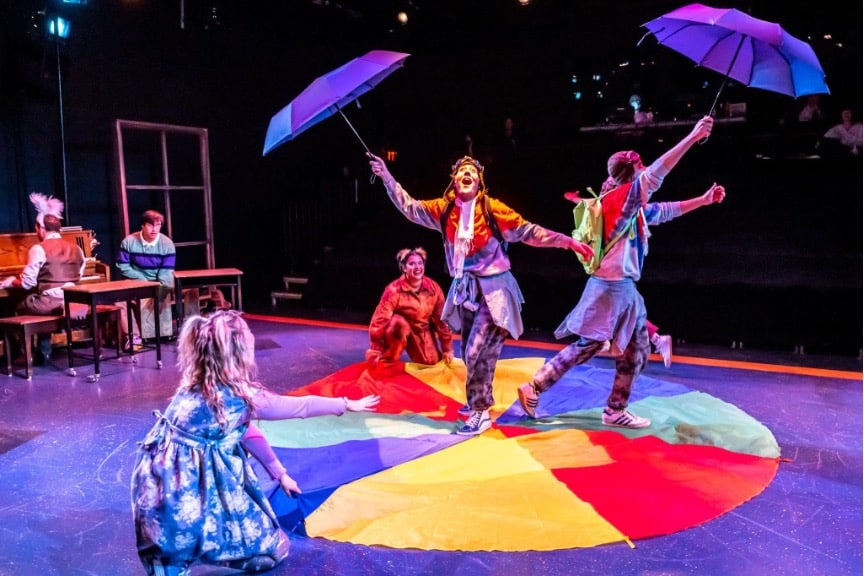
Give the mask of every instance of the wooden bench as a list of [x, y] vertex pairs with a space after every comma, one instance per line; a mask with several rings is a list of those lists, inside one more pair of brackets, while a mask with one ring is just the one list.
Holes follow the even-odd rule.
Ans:
[[[3, 341], [6, 359], [8, 377], [13, 375], [11, 337], [15, 336], [24, 343], [24, 352], [26, 360], [26, 366], [25, 375], [28, 380], [32, 379], [33, 369], [33, 340], [35, 336], [42, 334], [51, 334], [62, 332], [65, 337], [66, 324], [65, 315], [20, 315], [0, 319], [0, 330], [3, 334]], [[119, 324], [121, 307], [113, 305], [98, 305], [97, 310], [97, 318], [102, 322], [108, 321], [114, 325], [115, 332], [119, 331]], [[120, 355], [120, 343], [118, 337], [116, 343], [117, 354]], [[76, 323], [87, 319], [83, 318], [72, 321]]]
[[276, 307], [277, 301], [286, 300], [300, 300], [303, 296], [302, 292], [292, 289], [298, 285], [307, 285], [310, 279], [303, 277], [297, 277], [283, 276], [284, 291], [273, 291], [270, 293], [271, 297], [271, 303], [272, 307]]
[[[228, 287], [231, 291], [231, 300], [235, 309], [242, 312], [243, 308], [242, 299], [242, 285], [241, 280], [244, 272], [236, 268], [212, 268], [210, 269], [186, 270], [175, 270], [174, 275], [175, 284], [174, 289], [174, 298], [175, 320], [179, 331], [185, 319], [186, 313], [184, 301], [184, 292], [191, 288], [208, 288], [207, 293], [210, 294], [210, 288]], [[200, 308], [200, 300], [196, 305]]]

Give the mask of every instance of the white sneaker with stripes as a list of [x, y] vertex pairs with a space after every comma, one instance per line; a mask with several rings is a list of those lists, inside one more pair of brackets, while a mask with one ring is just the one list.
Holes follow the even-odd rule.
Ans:
[[638, 416], [626, 409], [616, 410], [606, 407], [603, 412], [602, 417], [603, 424], [607, 426], [620, 427], [638, 429], [648, 427], [651, 423], [649, 419]]

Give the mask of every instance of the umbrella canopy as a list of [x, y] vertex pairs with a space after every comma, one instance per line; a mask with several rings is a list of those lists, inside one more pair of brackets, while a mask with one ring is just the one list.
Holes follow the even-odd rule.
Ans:
[[402, 65], [404, 60], [411, 54], [387, 51], [376, 50], [354, 59], [340, 67], [316, 79], [302, 92], [272, 118], [267, 131], [263, 153], [265, 155], [279, 145], [294, 138], [304, 131], [336, 113], [340, 113], [368, 151], [367, 146], [342, 112], [342, 108], [370, 90]]
[[[717, 99], [727, 80], [731, 78], [746, 86], [780, 93], [797, 98], [804, 95], [830, 93], [825, 81], [824, 72], [811, 46], [786, 32], [779, 24], [757, 19], [735, 9], [720, 9], [698, 4], [690, 4], [643, 24], [659, 43], [676, 51], [700, 65], [725, 75], [724, 82], [717, 94]], [[717, 102], [716, 98], [711, 113]]]

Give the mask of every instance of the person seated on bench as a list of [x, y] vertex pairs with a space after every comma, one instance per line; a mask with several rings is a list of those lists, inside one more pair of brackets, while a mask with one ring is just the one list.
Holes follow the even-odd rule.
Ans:
[[[22, 302], [17, 306], [16, 311], [19, 315], [62, 315], [64, 311], [64, 298], [63, 287], [73, 285], [81, 280], [85, 266], [85, 255], [78, 245], [62, 238], [60, 233], [62, 222], [63, 202], [58, 199], [34, 192], [30, 195], [30, 199], [37, 211], [35, 230], [40, 242], [30, 248], [26, 264], [20, 275], [7, 277], [0, 284], [4, 288], [18, 288], [29, 291]], [[50, 361], [51, 351], [51, 334], [39, 334], [35, 363], [40, 364]], [[86, 314], [86, 308], [75, 308]]]
[[[157, 210], [147, 210], [142, 215], [141, 230], [128, 235], [122, 240], [116, 266], [123, 278], [133, 280], [156, 281], [160, 282], [160, 319], [154, 318], [154, 304], [152, 299], [145, 299], [140, 302], [133, 319], [138, 324], [138, 328], [126, 326], [127, 318], [125, 311], [121, 315], [121, 335], [125, 341], [124, 347], [128, 352], [141, 347], [142, 338], [148, 338], [155, 334], [155, 322], [160, 321], [160, 336], [168, 336], [172, 335], [171, 318], [171, 307], [167, 299], [174, 289], [174, 274], [176, 259], [176, 248], [172, 240], [161, 232], [165, 217]], [[125, 308], [126, 302], [117, 304]]]

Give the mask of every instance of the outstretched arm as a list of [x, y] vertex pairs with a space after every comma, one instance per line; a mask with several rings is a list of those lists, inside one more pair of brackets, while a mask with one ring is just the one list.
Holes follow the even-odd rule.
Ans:
[[[331, 414], [340, 415], [346, 411], [373, 411], [380, 401], [380, 397], [376, 395], [369, 395], [356, 400], [346, 398], [330, 398], [312, 395], [299, 397], [280, 396], [266, 390], [262, 390], [252, 398], [255, 406], [255, 417], [265, 420], [273, 420], [289, 418], [301, 418]], [[296, 481], [288, 475], [269, 443], [257, 427], [250, 423], [241, 441], [243, 445], [264, 467], [272, 478], [278, 480], [282, 489], [290, 496], [301, 491]]]
[[571, 236], [556, 232], [529, 221], [504, 203], [494, 198], [490, 198], [492, 213], [505, 240], [509, 242], [521, 242], [533, 247], [569, 249], [587, 258], [593, 257], [593, 249], [588, 245], [573, 239]]
[[726, 195], [724, 186], [714, 183], [706, 192], [699, 196], [686, 200], [680, 202], [680, 206], [682, 215], [692, 211], [700, 207], [722, 202]]
[[439, 218], [445, 202], [443, 198], [432, 200], [418, 200], [412, 197], [395, 179], [388, 169], [383, 159], [367, 152], [371, 169], [374, 175], [380, 177], [389, 198], [400, 212], [410, 221], [434, 230], [441, 230]]
[[683, 156], [693, 145], [701, 140], [710, 136], [714, 120], [711, 116], [706, 116], [699, 120], [690, 133], [669, 150], [657, 159], [653, 164], [654, 166], [661, 165], [667, 172], [674, 168]]
[[255, 409], [255, 417], [264, 420], [277, 420], [293, 418], [305, 418], [326, 415], [341, 415], [346, 411], [373, 411], [381, 399], [376, 395], [370, 395], [357, 400], [353, 400], [346, 398], [334, 398], [314, 395], [300, 396], [284, 396], [275, 394], [267, 390], [262, 390], [252, 398]]
[[699, 120], [689, 134], [657, 159], [645, 170], [638, 175], [640, 200], [643, 207], [648, 203], [652, 194], [661, 186], [663, 181], [668, 174], [677, 164], [688, 150], [696, 143], [710, 135], [713, 124], [713, 118], [708, 115]]

